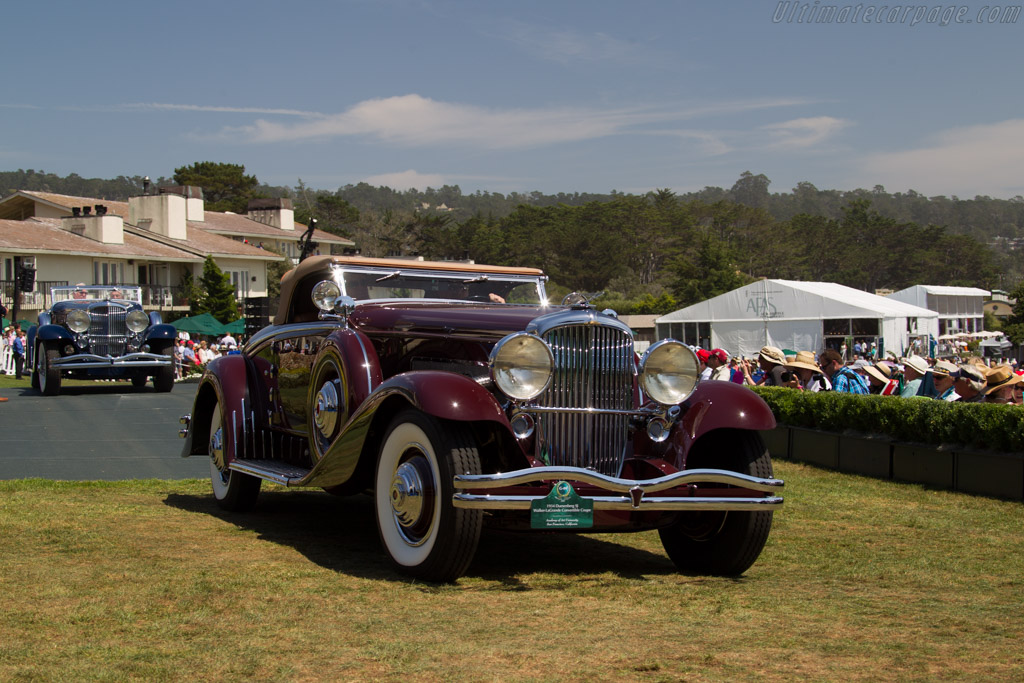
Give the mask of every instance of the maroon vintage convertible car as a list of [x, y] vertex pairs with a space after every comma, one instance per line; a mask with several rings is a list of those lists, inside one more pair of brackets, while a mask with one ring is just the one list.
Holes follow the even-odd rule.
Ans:
[[252, 336], [241, 353], [213, 360], [202, 378], [191, 415], [183, 416], [184, 456], [209, 456], [214, 496], [223, 508], [245, 511], [255, 504], [262, 480], [342, 494], [369, 492], [374, 498], [379, 536], [398, 570], [431, 581], [453, 581], [470, 566], [483, 527], [554, 532], [658, 531], [667, 553], [683, 572], [739, 575], [757, 559], [769, 534], [773, 510], [782, 505], [781, 489], [758, 431], [775, 427], [772, 413], [752, 391], [728, 382], [698, 382], [698, 361], [690, 348], [675, 340], [661, 340], [637, 358], [632, 331], [610, 311], [600, 311], [573, 294], [559, 306], [547, 303], [543, 273], [534, 269], [324, 255], [307, 259], [283, 278], [280, 308], [271, 325]]

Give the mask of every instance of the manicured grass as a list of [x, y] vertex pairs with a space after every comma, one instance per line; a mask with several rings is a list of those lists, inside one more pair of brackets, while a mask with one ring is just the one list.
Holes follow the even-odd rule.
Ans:
[[1021, 680], [1024, 676], [1024, 505], [851, 476], [785, 462], [776, 464], [776, 474], [787, 480], [786, 505], [776, 516], [772, 536], [760, 560], [740, 579], [679, 575], [663, 553], [656, 533], [582, 536], [487, 534], [469, 573], [453, 586], [410, 582], [393, 573], [380, 550], [369, 500], [267, 487], [254, 514], [220, 513], [205, 481], [74, 483], [33, 480], [0, 482], [0, 680], [653, 680]]

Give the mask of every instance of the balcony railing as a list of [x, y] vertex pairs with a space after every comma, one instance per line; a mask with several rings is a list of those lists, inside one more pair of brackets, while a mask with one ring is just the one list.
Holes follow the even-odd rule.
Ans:
[[[147, 310], [171, 310], [188, 308], [190, 303], [182, 287], [178, 286], [154, 285], [138, 285], [142, 291], [142, 305]], [[51, 287], [68, 286], [69, 281], [45, 281], [37, 280], [32, 292], [19, 292], [19, 309], [38, 312], [49, 309], [53, 303], [50, 291]], [[0, 290], [3, 302], [10, 308], [13, 301], [15, 282], [11, 280], [0, 280]]]

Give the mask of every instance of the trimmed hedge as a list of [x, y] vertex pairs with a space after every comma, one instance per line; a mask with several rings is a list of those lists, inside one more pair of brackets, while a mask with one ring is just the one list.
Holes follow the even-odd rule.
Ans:
[[889, 396], [869, 396], [830, 392], [805, 392], [781, 387], [757, 387], [753, 389], [768, 404], [779, 424], [838, 432], [846, 430], [885, 436], [897, 441], [937, 444], [955, 444], [1003, 452], [1024, 452], [1024, 407], [995, 404], [966, 404], [929, 399], [907, 399]]

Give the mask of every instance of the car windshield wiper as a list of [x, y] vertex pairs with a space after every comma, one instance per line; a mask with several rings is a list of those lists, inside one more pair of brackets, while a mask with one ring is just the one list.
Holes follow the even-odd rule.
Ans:
[[461, 282], [465, 284], [490, 281], [488, 275], [482, 275], [475, 278], [464, 280]]
[[375, 282], [380, 282], [388, 280], [399, 277], [401, 275], [401, 271], [395, 271], [391, 273], [383, 276], [375, 280]]

